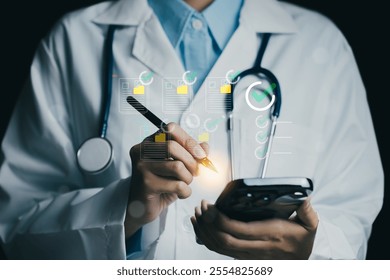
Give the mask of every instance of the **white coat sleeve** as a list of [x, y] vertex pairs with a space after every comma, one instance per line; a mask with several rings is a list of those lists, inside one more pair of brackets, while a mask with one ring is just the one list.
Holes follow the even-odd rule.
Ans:
[[111, 183], [103, 187], [86, 186], [85, 181], [77, 166], [75, 154], [78, 150], [71, 134], [79, 129], [77, 122], [73, 122], [71, 115], [72, 106], [67, 95], [67, 85], [64, 79], [65, 74], [69, 77], [71, 73], [64, 73], [46, 39], [38, 49], [32, 65], [29, 80], [23, 91], [15, 109], [2, 144], [2, 154], [0, 174], [0, 241], [9, 259], [125, 259], [125, 240], [123, 223], [126, 209], [129, 184], [129, 179], [112, 178]]
[[318, 167], [315, 176], [315, 191], [312, 198], [312, 203], [319, 216], [319, 223], [311, 259], [364, 259], [367, 251], [367, 242], [370, 235], [372, 224], [380, 210], [383, 202], [383, 196], [384, 176], [365, 91], [352, 51], [342, 35], [340, 39], [335, 36], [332, 48], [337, 54], [332, 61], [332, 69], [323, 77], [324, 83], [317, 94], [323, 97], [316, 117], [323, 120], [317, 123], [322, 131], [321, 148]]

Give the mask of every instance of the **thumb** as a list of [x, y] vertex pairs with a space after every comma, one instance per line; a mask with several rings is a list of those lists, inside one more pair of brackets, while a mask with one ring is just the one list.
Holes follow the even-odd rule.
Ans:
[[304, 201], [304, 203], [298, 208], [297, 213], [297, 215], [299, 219], [302, 223], [305, 228], [310, 231], [314, 231], [317, 229], [318, 223], [318, 218], [317, 214], [314, 210], [310, 202], [309, 198]]

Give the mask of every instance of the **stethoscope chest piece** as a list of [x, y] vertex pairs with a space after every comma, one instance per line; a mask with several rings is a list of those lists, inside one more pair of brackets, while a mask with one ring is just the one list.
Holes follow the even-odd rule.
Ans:
[[79, 166], [84, 172], [89, 173], [99, 173], [103, 171], [109, 167], [112, 161], [113, 157], [113, 151], [111, 143], [105, 138], [101, 137], [95, 137], [87, 140], [81, 145], [77, 153], [77, 159]]

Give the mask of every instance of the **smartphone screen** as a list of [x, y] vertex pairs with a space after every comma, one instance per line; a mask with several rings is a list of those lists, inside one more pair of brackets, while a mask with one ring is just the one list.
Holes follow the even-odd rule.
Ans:
[[240, 179], [232, 181], [229, 183], [216, 201], [216, 207], [230, 218], [245, 221], [261, 220], [275, 218], [288, 219], [299, 207], [310, 194], [314, 188], [311, 179], [300, 177], [289, 177], [287, 178], [264, 178]]

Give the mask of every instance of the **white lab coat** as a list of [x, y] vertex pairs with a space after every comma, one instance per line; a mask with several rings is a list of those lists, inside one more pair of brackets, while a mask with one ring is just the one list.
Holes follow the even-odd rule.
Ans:
[[[185, 70], [146, 0], [122, 0], [115, 2], [106, 2], [66, 15], [42, 42], [37, 51], [31, 69], [30, 78], [17, 105], [2, 145], [3, 158], [0, 173], [0, 239], [9, 258], [44, 259], [125, 259], [124, 219], [132, 165], [128, 153], [130, 148], [156, 129], [138, 113], [132, 111], [124, 101], [125, 96], [121, 91], [121, 78], [136, 79], [142, 71], [154, 71], [153, 83], [145, 87], [144, 104], [164, 121], [175, 121], [196, 138], [204, 133], [204, 121], [223, 117], [225, 113], [220, 103], [211, 112], [207, 102], [208, 79], [186, 109], [175, 114], [165, 108], [162, 94], [165, 81], [175, 85]], [[383, 195], [383, 173], [364, 88], [351, 49], [337, 28], [323, 16], [292, 5], [271, 0], [245, 0], [240, 17], [240, 25], [209, 74], [208, 78], [220, 81], [230, 69], [243, 70], [252, 66], [259, 48], [262, 32], [273, 32], [262, 64], [277, 76], [281, 85], [283, 104], [267, 173], [268, 177], [301, 176], [312, 178], [314, 182], [312, 203], [320, 218], [311, 259], [347, 259], [364, 258], [372, 223], [381, 208]], [[213, 202], [229, 180], [228, 144], [225, 121], [220, 121], [216, 132], [209, 133], [210, 157], [220, 171], [217, 175], [204, 169], [191, 185], [193, 193], [190, 198], [173, 203], [158, 219], [143, 228], [142, 251], [134, 254], [132, 258], [151, 259], [212, 259], [225, 258], [196, 243], [189, 219], [202, 198]], [[114, 167], [99, 176], [84, 176], [76, 164], [76, 153], [80, 145], [87, 139], [98, 135], [103, 95], [103, 46], [108, 24], [121, 25], [116, 30], [114, 42], [114, 57], [113, 92], [107, 137], [114, 147]], [[259, 113], [248, 108], [242, 96], [235, 96], [235, 177], [256, 177], [262, 162], [253, 155], [257, 146], [256, 135], [261, 129], [255, 124]]]

